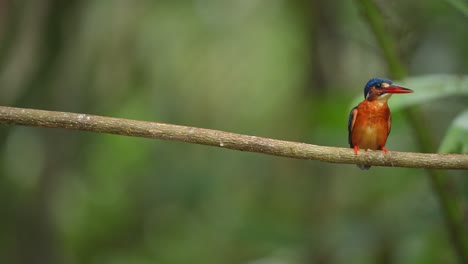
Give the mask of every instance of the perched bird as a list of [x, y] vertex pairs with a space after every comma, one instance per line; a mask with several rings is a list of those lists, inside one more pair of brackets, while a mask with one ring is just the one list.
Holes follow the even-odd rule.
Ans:
[[[383, 150], [386, 154], [389, 150], [385, 148], [386, 141], [391, 129], [391, 114], [387, 102], [392, 95], [398, 93], [413, 93], [411, 89], [406, 88], [393, 84], [391, 80], [379, 78], [372, 78], [366, 83], [364, 90], [364, 96], [365, 100], [351, 110], [348, 123], [348, 140], [351, 148], [354, 148], [355, 155], [358, 155], [358, 149]], [[371, 167], [368, 165], [358, 165], [359, 168], [367, 170]]]

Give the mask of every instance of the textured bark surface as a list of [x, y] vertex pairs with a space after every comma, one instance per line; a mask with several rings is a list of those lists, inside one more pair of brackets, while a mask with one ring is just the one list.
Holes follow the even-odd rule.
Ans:
[[206, 145], [236, 150], [260, 153], [291, 158], [315, 160], [333, 163], [356, 164], [364, 164], [378, 166], [442, 169], [468, 169], [468, 155], [460, 154], [439, 154], [400, 152], [391, 151], [386, 154], [381, 151], [360, 151], [357, 157], [352, 149], [314, 145], [239, 134], [208, 129], [153, 122], [141, 121], [84, 114], [17, 108], [0, 106], [0, 124], [69, 129], [103, 133], [177, 141]]

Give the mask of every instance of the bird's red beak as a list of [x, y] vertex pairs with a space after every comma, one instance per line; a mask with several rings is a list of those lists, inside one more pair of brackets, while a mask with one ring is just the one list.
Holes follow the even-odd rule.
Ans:
[[411, 93], [414, 91], [412, 90], [401, 86], [395, 85], [390, 85], [390, 86], [383, 88], [379, 89], [379, 91], [387, 93], [403, 94], [404, 93]]

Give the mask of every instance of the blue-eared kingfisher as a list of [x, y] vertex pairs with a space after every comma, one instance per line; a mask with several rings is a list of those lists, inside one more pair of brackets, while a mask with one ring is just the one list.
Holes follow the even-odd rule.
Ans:
[[[365, 100], [351, 110], [348, 122], [348, 140], [350, 147], [354, 149], [355, 154], [358, 155], [358, 149], [383, 150], [386, 154], [389, 150], [385, 148], [386, 141], [391, 129], [391, 114], [387, 102], [393, 94], [412, 93], [413, 90], [393, 84], [391, 80], [380, 78], [372, 78], [366, 83], [364, 90], [364, 96]], [[358, 165], [359, 168], [367, 170], [371, 167], [367, 165]]]

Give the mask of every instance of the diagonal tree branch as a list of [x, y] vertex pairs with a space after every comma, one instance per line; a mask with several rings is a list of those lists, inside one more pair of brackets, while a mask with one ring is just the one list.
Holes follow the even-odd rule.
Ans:
[[468, 155], [458, 154], [440, 154], [397, 152], [392, 151], [386, 154], [381, 151], [361, 151], [357, 157], [351, 149], [345, 148], [321, 146], [239, 134], [208, 129], [153, 122], [141, 121], [84, 114], [19, 108], [0, 106], [0, 124], [4, 124], [52, 128], [60, 128], [113, 134], [137, 137], [142, 137], [185, 142], [219, 147], [236, 150], [261, 153], [270, 155], [301, 159], [316, 160], [333, 163], [356, 164], [366, 164], [376, 166], [384, 166], [418, 168], [453, 169], [468, 169]]

